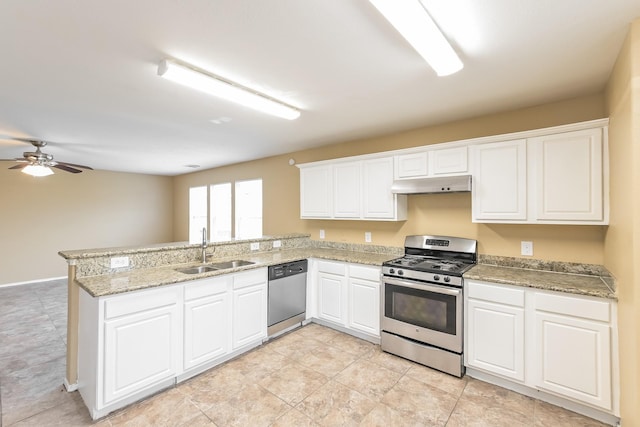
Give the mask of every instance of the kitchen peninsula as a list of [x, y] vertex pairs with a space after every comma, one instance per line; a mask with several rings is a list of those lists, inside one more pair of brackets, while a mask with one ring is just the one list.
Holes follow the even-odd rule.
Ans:
[[[241, 260], [251, 264], [194, 274], [181, 273], [179, 269], [201, 265], [201, 245], [175, 243], [143, 247], [64, 251], [59, 253], [69, 263], [69, 312], [66, 386], [68, 390], [79, 389], [94, 419], [200, 373], [262, 344], [266, 339], [266, 267], [301, 259], [310, 259], [306, 318], [374, 342], [379, 342], [379, 300], [362, 297], [377, 297], [381, 263], [403, 254], [403, 248], [315, 241], [305, 234], [289, 234], [242, 241], [210, 243], [207, 250], [207, 263]], [[479, 265], [465, 274], [465, 280], [517, 288], [529, 288], [609, 301], [615, 305], [615, 289], [608, 272], [599, 266], [536, 262], [517, 259], [479, 255]], [[324, 301], [318, 283], [327, 269], [333, 271], [328, 277], [337, 279], [343, 288], [340, 318], [325, 316], [320, 301]], [[374, 323], [353, 322], [353, 304], [366, 305], [367, 319], [376, 318]], [[351, 297], [351, 278], [359, 285], [369, 284], [372, 292]], [[492, 371], [473, 359], [470, 366], [480, 367], [479, 375]], [[212, 340], [196, 339], [198, 330], [205, 330]], [[618, 400], [614, 386], [612, 405]], [[250, 305], [244, 305], [249, 294], [252, 299]], [[196, 322], [208, 321], [201, 329]], [[205, 353], [200, 347], [209, 346]], [[199, 319], [203, 312], [210, 313]]]

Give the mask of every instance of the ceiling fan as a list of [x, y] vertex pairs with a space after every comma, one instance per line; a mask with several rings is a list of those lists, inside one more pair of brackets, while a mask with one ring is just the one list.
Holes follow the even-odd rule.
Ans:
[[20, 163], [8, 169], [16, 169], [33, 176], [45, 176], [53, 174], [52, 167], [71, 173], [82, 173], [81, 169], [94, 170], [88, 166], [57, 161], [54, 161], [52, 155], [42, 152], [41, 149], [47, 145], [46, 141], [32, 139], [14, 138], [10, 138], [16, 140], [30, 143], [36, 148], [35, 152], [23, 152], [23, 158], [7, 159], [0, 159], [0, 161], [12, 161]]

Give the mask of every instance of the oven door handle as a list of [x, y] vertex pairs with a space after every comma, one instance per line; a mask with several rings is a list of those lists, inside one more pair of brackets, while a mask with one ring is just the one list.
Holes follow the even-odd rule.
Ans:
[[449, 295], [456, 296], [460, 295], [462, 289], [458, 288], [452, 288], [443, 286], [435, 285], [424, 283], [417, 283], [404, 280], [394, 279], [395, 278], [383, 277], [383, 284], [388, 284], [406, 287], [414, 289], [421, 290], [432, 291], [437, 293]]

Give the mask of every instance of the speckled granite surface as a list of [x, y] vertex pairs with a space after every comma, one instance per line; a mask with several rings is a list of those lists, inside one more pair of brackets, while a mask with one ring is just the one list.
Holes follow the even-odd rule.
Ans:
[[483, 264], [478, 264], [464, 274], [463, 278], [468, 279], [547, 290], [574, 294], [585, 295], [617, 300], [616, 292], [612, 286], [613, 281], [609, 275], [604, 276], [539, 270], [519, 267], [511, 267]]
[[[306, 258], [315, 258], [379, 266], [385, 261], [403, 255], [403, 248], [383, 246], [311, 240], [309, 234], [288, 234], [249, 240], [212, 243], [207, 250], [208, 263], [238, 259], [252, 261], [252, 265], [191, 275], [176, 271], [176, 269], [200, 264], [201, 250], [199, 245], [191, 245], [185, 242], [135, 247], [61, 251], [60, 255], [76, 268], [76, 281], [93, 296], [103, 296], [248, 270]], [[607, 298], [616, 300], [615, 281], [604, 267], [597, 265], [557, 262], [530, 259], [493, 256], [479, 254], [479, 264], [464, 274], [465, 278], [490, 282]], [[110, 269], [110, 259], [115, 256], [129, 256], [130, 265], [126, 268]], [[260, 247], [259, 251], [250, 251], [250, 244], [258, 242]], [[273, 242], [280, 240], [281, 248], [273, 248]]]
[[191, 274], [179, 273], [176, 269], [200, 264], [194, 262], [118, 272], [109, 274], [81, 277], [76, 279], [79, 285], [91, 295], [97, 297], [110, 295], [142, 289], [194, 280], [258, 268], [311, 257], [316, 258], [379, 266], [385, 261], [394, 258], [394, 255], [366, 252], [319, 248], [302, 248], [267, 252], [251, 253], [231, 258], [214, 258], [212, 262], [240, 259], [254, 262], [256, 264], [240, 267], [213, 271], [200, 274]]

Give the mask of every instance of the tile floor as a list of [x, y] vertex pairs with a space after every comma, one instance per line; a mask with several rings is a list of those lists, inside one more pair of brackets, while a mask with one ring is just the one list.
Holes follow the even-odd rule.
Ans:
[[65, 370], [66, 311], [66, 281], [52, 281], [0, 289], [0, 426], [76, 426], [93, 425], [102, 427], [129, 426], [413, 426], [555, 426], [603, 426], [597, 422], [568, 411], [468, 377], [458, 379], [382, 352], [378, 346], [316, 324], [311, 324], [274, 340], [240, 357], [96, 422], [91, 421], [78, 393], [66, 393], [61, 385]]

